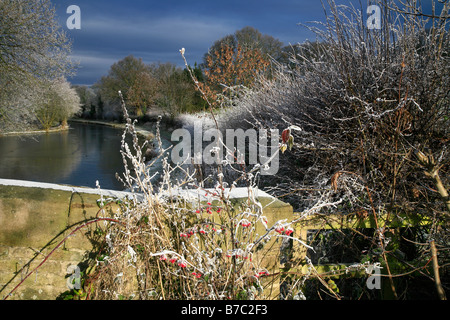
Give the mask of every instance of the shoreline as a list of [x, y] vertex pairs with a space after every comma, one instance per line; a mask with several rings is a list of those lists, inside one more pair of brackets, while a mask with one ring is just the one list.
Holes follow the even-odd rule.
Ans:
[[[43, 134], [63, 132], [71, 130], [69, 125], [65, 127], [60, 126], [52, 128], [48, 130], [40, 130], [18, 131], [0, 133], [0, 137], [5, 136], [11, 136], [30, 135]], [[75, 118], [73, 119], [69, 119], [68, 123], [72, 122], [85, 124], [102, 125], [118, 129], [124, 130], [126, 125], [121, 123], [110, 122], [106, 121], [97, 120], [79, 119]], [[155, 134], [150, 131], [144, 129], [137, 126], [136, 129], [137, 134], [147, 140], [152, 140], [155, 138]]]
[[59, 126], [59, 127], [52, 128], [48, 130], [39, 130], [21, 131], [17, 131], [0, 133], [0, 137], [5, 136], [9, 136], [28, 135], [41, 134], [50, 133], [54, 133], [67, 131], [71, 128], [69, 126], [63, 127]]
[[[85, 119], [76, 118], [68, 120], [69, 123], [72, 122], [85, 124], [102, 125], [118, 129], [124, 130], [126, 125], [127, 124], [106, 121], [100, 120], [95, 120]], [[138, 126], [136, 126], [136, 133], [147, 140], [152, 140], [155, 138], [155, 134], [150, 131], [149, 131]]]

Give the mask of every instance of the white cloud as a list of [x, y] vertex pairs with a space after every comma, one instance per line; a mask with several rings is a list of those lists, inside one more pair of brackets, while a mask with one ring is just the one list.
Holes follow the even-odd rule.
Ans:
[[123, 19], [125, 18], [115, 19], [111, 18], [97, 17], [83, 22], [83, 30], [88, 33], [102, 37], [107, 37], [114, 36], [118, 42], [123, 37], [135, 40], [160, 42], [177, 44], [183, 42], [186, 46], [210, 43], [226, 35], [234, 32], [237, 28], [235, 24], [231, 21], [199, 19], [191, 19], [183, 17], [163, 17], [156, 19], [149, 18], [144, 20], [142, 17]]
[[85, 54], [81, 54], [71, 55], [71, 59], [74, 61], [79, 62], [85, 65], [106, 66], [110, 67], [109, 66], [115, 62], [117, 62], [115, 58], [104, 57], [100, 57], [92, 55], [93, 54], [83, 53]]
[[118, 61], [118, 59], [114, 57], [105, 57], [103, 53], [91, 52], [83, 52], [71, 55], [71, 60], [79, 64], [76, 77], [77, 78], [76, 83], [79, 84], [87, 84], [89, 85], [100, 79], [101, 76], [106, 75], [109, 69], [112, 64]]

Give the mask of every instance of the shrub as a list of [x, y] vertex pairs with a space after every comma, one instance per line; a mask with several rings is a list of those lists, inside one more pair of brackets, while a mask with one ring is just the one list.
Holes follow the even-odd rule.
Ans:
[[[407, 240], [423, 243], [428, 239], [438, 239], [443, 252], [441, 262], [448, 263], [448, 239], [447, 226], [450, 208], [444, 185], [448, 185], [448, 117], [450, 76], [448, 22], [448, 4], [444, 5], [441, 15], [426, 16], [414, 1], [408, 1], [404, 7], [397, 7], [395, 1], [382, 2], [381, 30], [368, 30], [361, 11], [336, 4], [330, 0], [327, 21], [320, 27], [310, 27], [318, 36], [319, 42], [297, 45], [289, 65], [279, 65], [273, 80], [262, 79], [254, 90], [236, 102], [239, 108], [248, 110], [247, 118], [257, 126], [284, 129], [291, 135], [292, 150], [282, 157], [279, 174], [266, 182], [272, 186], [266, 189], [288, 201], [300, 212], [318, 201], [336, 205], [318, 208], [317, 212], [324, 214], [330, 213], [347, 214], [362, 212], [377, 214], [387, 211], [393, 219], [398, 214], [416, 214], [433, 219], [435, 226], [424, 231], [414, 229]], [[372, 240], [385, 251], [387, 244], [384, 230], [375, 230]], [[424, 247], [419, 245], [417, 257], [423, 257]]]
[[[140, 145], [133, 123], [130, 119], [123, 102], [123, 109], [127, 123], [123, 138], [122, 148], [125, 170], [123, 177], [119, 177], [134, 195], [132, 199], [123, 202], [120, 209], [109, 218], [114, 222], [98, 229], [102, 235], [101, 250], [93, 261], [95, 268], [84, 283], [88, 291], [86, 296], [90, 299], [214, 299], [259, 299], [270, 297], [270, 289], [279, 278], [278, 273], [269, 273], [263, 261], [268, 253], [278, 256], [280, 251], [273, 247], [272, 239], [289, 237], [292, 232], [289, 221], [276, 221], [271, 227], [263, 214], [262, 205], [254, 197], [254, 185], [250, 182], [248, 199], [239, 204], [234, 203], [228, 196], [232, 188], [225, 188], [225, 183], [218, 177], [216, 188], [203, 189], [195, 185], [193, 175], [187, 172], [183, 180], [174, 182], [171, 176], [175, 169], [184, 170], [180, 166], [172, 167], [167, 159], [163, 158], [164, 172], [160, 185], [154, 184], [148, 173], [143, 152], [144, 146]], [[132, 146], [128, 145], [125, 139], [130, 134], [132, 138]], [[159, 157], [163, 157], [166, 150], [160, 145]], [[183, 189], [183, 185], [188, 185], [191, 190]]]

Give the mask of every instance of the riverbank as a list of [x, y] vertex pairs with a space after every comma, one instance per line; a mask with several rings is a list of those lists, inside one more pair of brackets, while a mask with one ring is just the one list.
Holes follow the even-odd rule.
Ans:
[[71, 128], [68, 126], [60, 126], [46, 130], [34, 130], [24, 131], [4, 132], [0, 132], [0, 137], [3, 136], [25, 135], [32, 135], [39, 134], [52, 133], [68, 131]]
[[[124, 130], [127, 124], [100, 120], [83, 119], [79, 118], [74, 118], [69, 120], [69, 122], [73, 122], [85, 124], [89, 124], [102, 125]], [[136, 126], [136, 131], [138, 135], [147, 140], [152, 140], [155, 138], [155, 134], [152, 132], [146, 129], [139, 126]]]
[[[67, 131], [70, 129], [70, 125], [68, 126], [60, 126], [56, 127], [46, 130], [34, 130], [20, 131], [6, 132], [0, 133], [0, 137], [3, 136], [26, 135], [30, 135], [50, 133], [54, 133]], [[69, 120], [69, 122], [74, 122], [78, 123], [87, 124], [102, 125], [123, 130], [125, 129], [126, 124], [106, 121], [75, 118]], [[138, 135], [147, 140], [152, 140], [156, 137], [154, 133], [139, 126], [136, 126], [136, 131]]]

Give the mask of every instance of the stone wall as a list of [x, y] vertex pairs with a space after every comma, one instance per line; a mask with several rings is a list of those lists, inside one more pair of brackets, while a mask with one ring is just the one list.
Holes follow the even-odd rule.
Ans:
[[[77, 265], [84, 260], [92, 249], [92, 242], [94, 238], [94, 224], [82, 229], [54, 250], [69, 233], [87, 219], [95, 217], [100, 209], [96, 202], [102, 197], [124, 197], [130, 194], [122, 192], [72, 187], [49, 184], [0, 179], [0, 299], [4, 299], [21, 281], [27, 274], [41, 264], [43, 265], [21, 284], [8, 299], [26, 300], [35, 299], [54, 299], [67, 290], [67, 270], [70, 265]], [[257, 196], [264, 208], [264, 213], [268, 219], [269, 225], [279, 220], [292, 218], [292, 207], [260, 191]], [[277, 254], [272, 257], [267, 257], [267, 269], [274, 270], [280, 268]], [[232, 197], [236, 203], [247, 197], [246, 189], [237, 189], [233, 192]], [[53, 249], [54, 251], [43, 264], [44, 259]]]
[[[100, 191], [95, 189], [76, 188], [49, 184], [6, 180], [0, 180], [0, 299], [4, 299], [23, 278], [27, 274], [43, 262], [44, 258], [73, 230], [84, 220], [95, 217], [99, 209], [96, 201], [101, 198]], [[92, 246], [85, 233], [94, 231], [87, 226], [72, 236], [59, 247], [39, 269], [25, 280], [9, 299], [55, 299], [58, 295], [67, 290], [66, 278], [68, 265], [78, 265], [90, 251]], [[104, 197], [124, 197], [125, 193], [102, 190]]]

